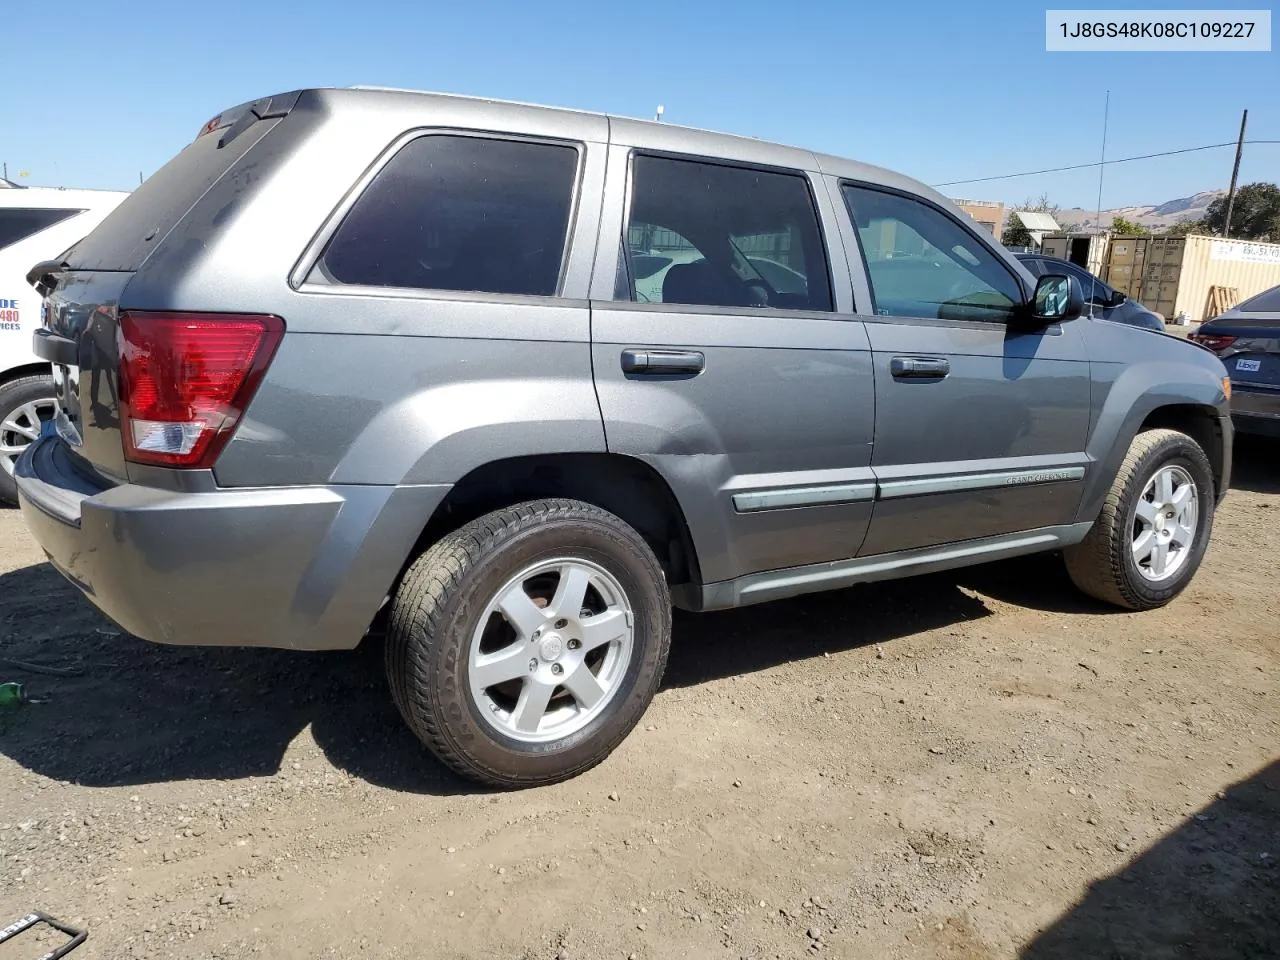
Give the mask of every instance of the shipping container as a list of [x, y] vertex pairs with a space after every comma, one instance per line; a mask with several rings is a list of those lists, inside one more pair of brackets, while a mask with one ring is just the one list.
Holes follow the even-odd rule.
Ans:
[[1183, 237], [1112, 237], [1105, 280], [1118, 290], [1172, 321], [1183, 313], [1192, 324], [1212, 319], [1209, 315], [1211, 288], [1216, 286], [1231, 289], [1237, 302], [1280, 284], [1280, 244], [1233, 240], [1197, 235]]
[[1099, 234], [1056, 234], [1046, 235], [1041, 242], [1041, 253], [1075, 263], [1101, 279], [1105, 279], [1104, 274], [1108, 261], [1109, 233]]
[[1110, 248], [1109, 261], [1110, 266], [1142, 264], [1145, 259], [1148, 242], [1152, 238], [1144, 237], [1113, 237]]

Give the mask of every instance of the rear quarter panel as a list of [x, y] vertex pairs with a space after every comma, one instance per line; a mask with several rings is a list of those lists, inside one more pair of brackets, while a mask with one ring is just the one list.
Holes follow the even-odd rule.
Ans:
[[[609, 126], [605, 117], [556, 114], [512, 105], [364, 91], [309, 91], [277, 126], [173, 228], [162, 248], [145, 262], [128, 288], [129, 308], [272, 313], [284, 318], [287, 335], [234, 438], [220, 456], [214, 472], [220, 486], [450, 483], [484, 462], [525, 453], [604, 451], [603, 429], [591, 377], [590, 320], [586, 301]], [[507, 132], [578, 142], [585, 151], [560, 298], [536, 298], [307, 284], [301, 278], [342, 208], [405, 138], [419, 131], [454, 129]]]

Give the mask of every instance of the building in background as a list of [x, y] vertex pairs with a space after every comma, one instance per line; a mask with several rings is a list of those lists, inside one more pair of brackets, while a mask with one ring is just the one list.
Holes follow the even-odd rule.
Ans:
[[999, 237], [1005, 214], [1004, 204], [1000, 202], [965, 199], [953, 199], [953, 202], [980, 225], [986, 229], [994, 236]]

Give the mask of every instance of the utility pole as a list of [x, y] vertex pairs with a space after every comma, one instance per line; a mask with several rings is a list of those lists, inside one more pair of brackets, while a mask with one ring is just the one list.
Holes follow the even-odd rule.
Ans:
[[1247, 108], [1243, 113], [1234, 164], [1227, 198], [1223, 231], [1224, 238], [1229, 238], [1232, 214], [1243, 147], [1247, 120]]

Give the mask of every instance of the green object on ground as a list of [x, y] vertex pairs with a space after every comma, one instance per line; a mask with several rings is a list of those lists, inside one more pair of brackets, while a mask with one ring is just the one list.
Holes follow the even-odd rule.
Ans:
[[13, 709], [29, 701], [25, 694], [23, 684], [15, 682], [0, 683], [0, 709]]

